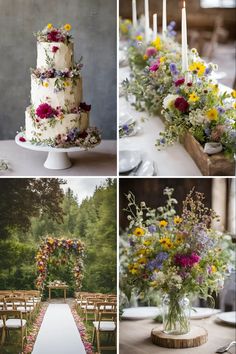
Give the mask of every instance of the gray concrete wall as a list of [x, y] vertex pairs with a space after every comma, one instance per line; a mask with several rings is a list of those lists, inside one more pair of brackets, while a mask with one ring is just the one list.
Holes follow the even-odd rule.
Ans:
[[12, 139], [20, 126], [24, 126], [24, 114], [26, 106], [30, 104], [30, 67], [36, 68], [36, 40], [32, 33], [41, 29], [48, 23], [52, 23], [56, 26], [67, 23], [72, 25], [72, 33], [75, 43], [75, 59], [79, 59], [82, 54], [84, 66], [83, 70], [84, 98], [87, 102], [92, 104], [91, 124], [97, 126], [102, 130], [104, 139], [116, 139], [116, 7], [116, 0], [0, 0], [0, 139]]

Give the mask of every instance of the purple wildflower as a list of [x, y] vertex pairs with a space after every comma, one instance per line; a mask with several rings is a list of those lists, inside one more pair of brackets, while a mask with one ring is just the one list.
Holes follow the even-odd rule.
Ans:
[[151, 233], [157, 232], [156, 231], [157, 229], [155, 225], [151, 225], [148, 227], [148, 231]]
[[169, 256], [167, 252], [161, 252], [159, 253], [158, 253], [155, 259], [151, 261], [148, 262], [147, 267], [150, 271], [153, 271], [155, 269], [162, 269], [163, 263]]

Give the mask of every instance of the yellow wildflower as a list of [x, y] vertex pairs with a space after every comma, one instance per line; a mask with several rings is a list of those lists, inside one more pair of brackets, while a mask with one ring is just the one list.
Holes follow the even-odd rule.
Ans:
[[69, 87], [70, 86], [70, 82], [69, 81], [65, 81], [64, 84], [65, 87]]
[[211, 268], [211, 272], [214, 273], [218, 270], [217, 269], [215, 265], [212, 265]]
[[167, 250], [168, 249], [174, 248], [173, 247], [173, 243], [170, 239], [169, 237], [164, 237], [160, 239], [159, 242], [163, 248]]
[[218, 112], [216, 108], [211, 108], [213, 109], [208, 110], [206, 114], [208, 119], [211, 121], [216, 120], [217, 120], [218, 116]]
[[164, 63], [166, 61], [166, 57], [160, 57], [160, 60], [159, 58], [160, 63]]
[[145, 257], [140, 257], [142, 258], [138, 259], [138, 263], [141, 264], [146, 264], [147, 262], [147, 258]]
[[235, 110], [236, 108], [236, 102], [234, 102], [232, 106]]
[[218, 84], [209, 84], [209, 88], [210, 87], [213, 94], [216, 95], [217, 95], [219, 91], [219, 87]]
[[231, 92], [231, 96], [236, 99], [236, 90], [234, 90]]
[[201, 62], [196, 62], [192, 63], [189, 67], [189, 70], [196, 73], [198, 76], [199, 77], [203, 76], [205, 72], [206, 68], [206, 66]]
[[133, 274], [133, 275], [138, 274], [139, 270], [139, 265], [137, 263], [133, 263], [135, 264], [132, 264], [128, 266], [129, 272]]
[[143, 59], [146, 61], [148, 58], [149, 57], [145, 54], [144, 53]]
[[143, 40], [143, 36], [141, 35], [137, 35], [136, 38], [137, 41], [142, 41]]
[[154, 281], [150, 282], [151, 287], [154, 287], [158, 285], [157, 281]]
[[145, 230], [142, 228], [138, 227], [134, 230], [133, 234], [138, 237], [141, 236], [143, 236], [145, 234]]
[[128, 27], [123, 23], [120, 24], [120, 29], [123, 34], [127, 34], [129, 31]]
[[159, 223], [159, 227], [166, 227], [168, 224], [168, 222], [164, 220], [161, 220]]
[[149, 240], [145, 240], [143, 243], [144, 246], [150, 246], [152, 242]]
[[200, 99], [198, 95], [197, 94], [193, 92], [193, 94], [192, 92], [189, 96], [189, 100], [187, 101], [192, 102], [196, 102]]
[[48, 23], [47, 26], [48, 29], [52, 29], [53, 27], [54, 26], [50, 23]]
[[177, 244], [181, 244], [183, 242], [184, 238], [183, 234], [179, 233], [176, 235], [176, 242]]
[[177, 216], [175, 217], [174, 218], [174, 223], [177, 224], [178, 224], [182, 223], [183, 219], [181, 217]]
[[66, 24], [65, 23], [64, 28], [66, 31], [70, 31], [71, 29], [72, 28], [70, 24]]
[[49, 83], [48, 82], [45, 82], [44, 81], [43, 86], [47, 88], [49, 85]]
[[151, 43], [153, 47], [154, 46], [157, 50], [160, 50], [162, 46], [161, 40], [160, 37], [156, 37], [156, 39]]

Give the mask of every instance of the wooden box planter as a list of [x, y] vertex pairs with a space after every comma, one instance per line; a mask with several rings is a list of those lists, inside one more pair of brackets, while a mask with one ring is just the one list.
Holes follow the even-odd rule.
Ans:
[[186, 150], [193, 159], [200, 170], [204, 176], [235, 176], [235, 161], [230, 160], [221, 153], [210, 155], [204, 153], [203, 148], [199, 142], [189, 133], [186, 133], [184, 137], [181, 140], [181, 142], [184, 146]]

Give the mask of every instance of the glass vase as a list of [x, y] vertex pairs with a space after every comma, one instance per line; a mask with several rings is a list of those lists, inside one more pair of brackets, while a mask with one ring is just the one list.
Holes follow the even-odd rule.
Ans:
[[190, 300], [185, 296], [174, 293], [172, 294], [166, 294], [163, 298], [162, 304], [163, 318], [163, 329], [164, 333], [172, 335], [180, 335], [188, 333], [190, 330]]

